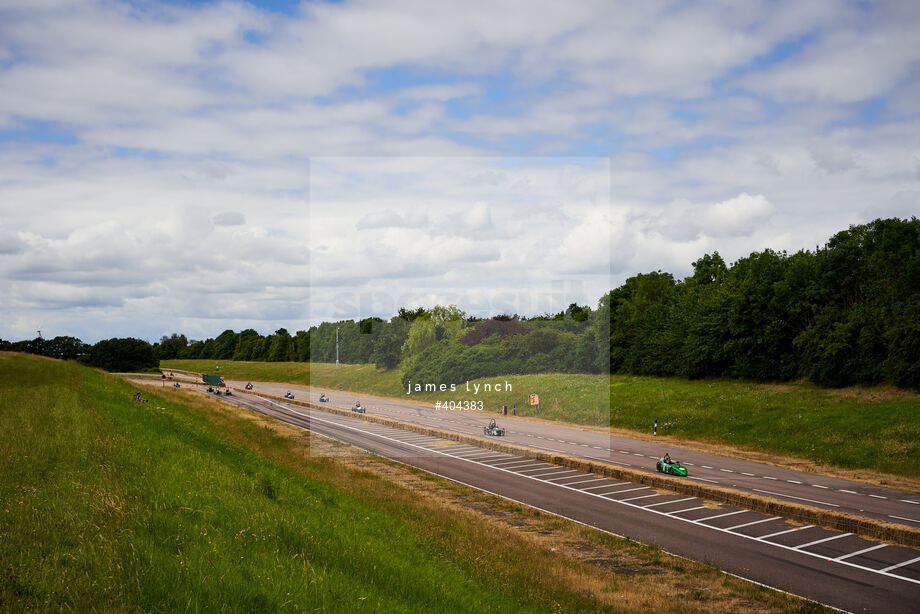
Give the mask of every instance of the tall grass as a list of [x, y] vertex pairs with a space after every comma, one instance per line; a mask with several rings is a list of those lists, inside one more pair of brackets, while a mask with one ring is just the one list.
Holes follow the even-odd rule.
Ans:
[[[132, 401], [133, 389], [111, 377], [70, 363], [6, 356], [0, 359], [0, 565], [0, 609], [207, 611], [321, 610], [326, 611], [530, 611], [602, 609], [598, 603], [561, 583], [547, 584], [527, 562], [535, 553], [509, 545], [489, 555], [474, 523], [439, 517], [426, 508], [406, 502], [387, 508], [385, 483], [374, 477], [376, 498], [349, 494], [323, 481], [324, 460], [309, 467], [313, 479], [220, 437], [207, 417], [149, 391], [149, 404]], [[477, 551], [480, 560], [467, 557], [465, 547]], [[426, 534], [417, 530], [420, 523], [432, 528]], [[498, 567], [509, 570], [501, 576], [492, 572]], [[284, 442], [271, 443], [282, 451]]]

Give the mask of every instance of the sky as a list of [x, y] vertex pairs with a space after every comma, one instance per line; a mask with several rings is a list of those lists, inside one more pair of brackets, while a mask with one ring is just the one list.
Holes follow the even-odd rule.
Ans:
[[324, 320], [394, 315], [398, 308], [454, 303], [472, 315], [552, 313], [573, 302], [595, 306], [600, 295], [640, 272], [664, 270], [682, 279], [700, 256], [717, 250], [729, 263], [758, 250], [813, 250], [839, 231], [881, 217], [911, 217], [920, 207], [920, 3], [863, 1], [537, 2], [395, 2], [0, 0], [0, 339], [73, 335], [90, 342], [119, 335], [154, 340], [177, 331], [201, 339], [228, 329], [299, 330]]

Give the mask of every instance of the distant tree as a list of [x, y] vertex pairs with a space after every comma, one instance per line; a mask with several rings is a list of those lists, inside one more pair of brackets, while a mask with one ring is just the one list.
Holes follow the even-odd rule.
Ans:
[[155, 368], [159, 366], [159, 361], [154, 354], [152, 345], [146, 341], [134, 338], [113, 338], [106, 340], [100, 341], [91, 347], [83, 359], [87, 364], [114, 372], [128, 372], [141, 371]]
[[184, 334], [173, 333], [170, 337], [162, 336], [158, 344], [155, 345], [157, 357], [161, 360], [165, 360], [177, 358], [182, 351], [188, 346], [188, 341]]
[[77, 338], [69, 336], [58, 336], [45, 342], [43, 349], [44, 355], [55, 358], [62, 359], [77, 359], [84, 355], [88, 352], [90, 347]]

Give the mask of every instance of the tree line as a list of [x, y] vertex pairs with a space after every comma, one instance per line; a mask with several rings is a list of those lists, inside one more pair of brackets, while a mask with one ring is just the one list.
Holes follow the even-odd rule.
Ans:
[[155, 367], [159, 360], [179, 358], [227, 360], [371, 363], [382, 369], [400, 368], [404, 382], [455, 383], [476, 377], [544, 372], [617, 373], [784, 381], [802, 378], [827, 386], [887, 383], [920, 390], [920, 219], [881, 219], [837, 233], [822, 247], [789, 254], [768, 249], [727, 264], [716, 251], [693, 262], [693, 273], [680, 281], [662, 270], [635, 275], [600, 298], [596, 307], [573, 305], [558, 313], [532, 317], [501, 315], [486, 319], [471, 318], [454, 305], [400, 310], [394, 317], [327, 322], [290, 334], [284, 327], [264, 336], [252, 329], [225, 331], [213, 339], [189, 340], [177, 332], [153, 344], [137, 339], [111, 339], [89, 346], [70, 336], [10, 343], [0, 340], [0, 350], [24, 351], [60, 358], [77, 358], [92, 365], [124, 371]]

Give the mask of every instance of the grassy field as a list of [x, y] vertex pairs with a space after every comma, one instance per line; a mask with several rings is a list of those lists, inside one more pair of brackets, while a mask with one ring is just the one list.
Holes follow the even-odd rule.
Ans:
[[[487, 410], [517, 403], [517, 414], [589, 425], [605, 425], [650, 434], [653, 421], [658, 419], [660, 436], [723, 445], [802, 459], [817, 464], [851, 470], [869, 470], [898, 476], [915, 477], [920, 471], [920, 394], [885, 388], [824, 389], [807, 383], [761, 384], [729, 380], [693, 380], [615, 375], [609, 377], [584, 375], [546, 374], [489, 379], [474, 383], [509, 381], [513, 393], [412, 394], [411, 399], [425, 401], [460, 399], [484, 400]], [[379, 372], [371, 365], [346, 365], [312, 364], [295, 363], [220, 362], [222, 373], [233, 378], [309, 384], [333, 389], [340, 385], [345, 389], [390, 396], [406, 396], [397, 371]], [[214, 361], [168, 361], [163, 364], [190, 370], [214, 370]], [[524, 404], [530, 391], [541, 394], [541, 409]]]
[[[765, 611], [816, 611], [816, 606], [723, 575], [704, 565], [666, 556], [656, 548], [617, 539], [545, 516], [545, 532], [595, 539], [591, 548], [604, 548], [606, 559], [629, 561], [628, 570], [642, 569], [663, 575], [618, 576], [600, 566], [571, 559], [513, 528], [494, 520], [497, 510], [484, 515], [447, 507], [375, 472], [374, 467], [411, 473], [407, 468], [372, 457], [355, 467], [333, 458], [317, 458], [303, 452], [308, 436], [288, 426], [297, 436], [281, 436], [268, 420], [185, 390], [145, 388], [148, 404], [133, 401], [133, 387], [111, 376], [70, 363], [0, 352], [0, 611], [48, 610], [247, 611], [301, 610], [406, 612], [455, 611], [661, 611], [688, 591], [686, 611], [735, 611], [750, 604]], [[490, 496], [426, 476], [423, 480], [463, 493], [478, 505]], [[504, 503], [529, 517], [546, 515]]]

